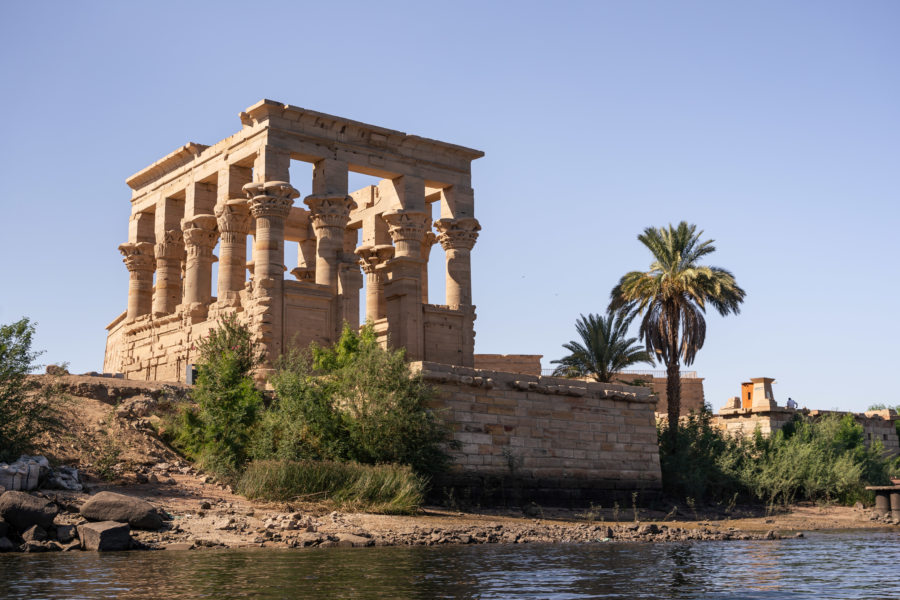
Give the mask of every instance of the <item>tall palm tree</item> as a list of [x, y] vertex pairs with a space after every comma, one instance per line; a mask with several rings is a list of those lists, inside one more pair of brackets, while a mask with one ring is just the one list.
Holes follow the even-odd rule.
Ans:
[[554, 375], [591, 377], [600, 382], [609, 382], [614, 374], [634, 364], [644, 362], [652, 364], [652, 356], [641, 346], [636, 344], [637, 338], [627, 338], [627, 330], [635, 315], [626, 311], [609, 312], [606, 316], [590, 314], [586, 317], [581, 314], [576, 324], [576, 330], [582, 342], [572, 341], [562, 346], [571, 353], [559, 360], [550, 361], [559, 365], [554, 371]]
[[716, 250], [712, 240], [701, 241], [702, 231], [698, 232], [695, 225], [682, 221], [677, 227], [647, 228], [637, 237], [650, 251], [654, 259], [648, 272], [634, 271], [625, 274], [611, 292], [611, 309], [635, 310], [643, 315], [639, 332], [649, 352], [655, 353], [658, 361], [666, 365], [667, 377], [668, 420], [671, 444], [676, 445], [681, 396], [680, 364], [691, 365], [705, 341], [706, 329], [705, 313], [707, 304], [713, 306], [721, 315], [738, 314], [746, 292], [738, 286], [732, 273], [722, 268], [699, 265], [700, 259]]

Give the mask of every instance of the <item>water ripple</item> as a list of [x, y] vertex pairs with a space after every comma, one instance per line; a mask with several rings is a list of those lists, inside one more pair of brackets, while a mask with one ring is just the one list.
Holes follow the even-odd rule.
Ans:
[[900, 559], [900, 536], [896, 533], [861, 533], [820, 534], [801, 540], [654, 544], [526, 545], [304, 550], [242, 550], [238, 551], [29, 554], [0, 554], [0, 599], [67, 600], [178, 598], [254, 599], [313, 598], [462, 598], [494, 599], [523, 598], [570, 600], [593, 598], [734, 600], [900, 598], [900, 580], [895, 576]]

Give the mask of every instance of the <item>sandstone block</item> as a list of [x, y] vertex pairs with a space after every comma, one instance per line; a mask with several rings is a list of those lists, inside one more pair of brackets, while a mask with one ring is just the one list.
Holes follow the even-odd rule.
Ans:
[[115, 521], [100, 521], [102, 522], [89, 523], [77, 526], [82, 548], [89, 551], [115, 551], [128, 550], [131, 544], [130, 529], [129, 525]]

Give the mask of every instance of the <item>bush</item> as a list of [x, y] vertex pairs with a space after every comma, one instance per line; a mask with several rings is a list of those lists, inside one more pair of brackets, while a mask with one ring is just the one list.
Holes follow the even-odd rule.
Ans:
[[197, 407], [183, 407], [174, 429], [173, 443], [188, 456], [223, 479], [235, 479], [247, 459], [246, 449], [263, 403], [261, 394], [251, 376], [252, 369], [262, 361], [263, 355], [259, 344], [254, 341], [248, 328], [239, 324], [234, 316], [222, 320], [219, 325], [196, 345], [201, 357], [197, 365], [198, 375], [193, 394]]
[[387, 514], [411, 514], [417, 511], [423, 502], [425, 483], [410, 468], [396, 465], [361, 465], [353, 462], [265, 460], [250, 463], [237, 485], [237, 491], [248, 498], [275, 501], [308, 500], [328, 500], [343, 510], [359, 510]]
[[846, 504], [868, 497], [865, 486], [887, 484], [891, 461], [882, 456], [883, 449], [879, 441], [868, 448], [864, 442], [863, 429], [851, 415], [829, 415], [813, 420], [796, 415], [794, 420], [767, 439], [758, 430], [749, 438], [734, 438], [711, 426], [709, 409], [705, 408], [700, 414], [692, 414], [679, 429], [676, 450], [672, 450], [665, 424], [660, 425], [660, 452], [664, 491], [673, 496], [712, 500], [726, 500], [737, 494], [746, 498], [762, 500], [769, 504], [781, 503], [786, 504], [799, 500], [837, 501]]
[[420, 377], [412, 374], [402, 351], [387, 351], [379, 346], [372, 328], [366, 325], [358, 335], [345, 325], [340, 341], [330, 348], [312, 347], [309, 354], [294, 354], [281, 361], [271, 381], [277, 395], [254, 439], [253, 457], [261, 459], [276, 458], [292, 460], [307, 459], [351, 461], [367, 464], [394, 463], [411, 466], [417, 473], [428, 475], [444, 470], [450, 462], [443, 445], [450, 444], [450, 431], [435, 415], [428, 405], [433, 393]]
[[23, 318], [13, 324], [0, 326], [0, 460], [11, 459], [32, 448], [37, 437], [44, 433], [56, 430], [59, 426], [58, 395], [54, 386], [40, 387], [39, 383], [27, 378], [28, 373], [37, 368], [33, 361], [42, 353], [31, 350], [35, 328], [28, 318]]

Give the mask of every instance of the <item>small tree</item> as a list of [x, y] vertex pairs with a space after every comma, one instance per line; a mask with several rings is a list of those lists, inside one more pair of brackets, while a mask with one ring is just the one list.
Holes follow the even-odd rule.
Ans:
[[268, 413], [254, 445], [254, 457], [261, 458], [348, 460], [367, 464], [394, 463], [409, 465], [418, 473], [431, 474], [444, 469], [450, 460], [442, 446], [450, 442], [450, 430], [439, 420], [428, 405], [433, 393], [418, 375], [412, 374], [402, 351], [387, 351], [378, 344], [372, 327], [367, 325], [358, 334], [345, 325], [340, 341], [329, 347], [312, 346], [308, 355], [294, 355], [282, 361], [272, 380], [276, 393], [276, 400]]
[[251, 375], [253, 368], [262, 362], [264, 355], [260, 344], [253, 339], [251, 332], [232, 315], [223, 319], [206, 337], [197, 343], [200, 358], [197, 365], [198, 375], [193, 397], [199, 407], [183, 412], [176, 442], [186, 453], [206, 467], [225, 477], [233, 475], [246, 461], [246, 447], [262, 403], [262, 396]]
[[37, 437], [43, 433], [54, 430], [59, 424], [54, 392], [50, 387], [40, 393], [38, 383], [27, 379], [27, 374], [38, 367], [33, 363], [42, 352], [31, 351], [35, 328], [28, 318], [23, 318], [13, 324], [0, 326], [0, 459], [10, 459], [32, 447]]
[[628, 338], [628, 329], [634, 317], [626, 311], [608, 312], [606, 316], [590, 314], [586, 317], [581, 315], [576, 324], [576, 330], [582, 341], [572, 341], [562, 346], [571, 353], [561, 359], [550, 362], [560, 365], [554, 370], [554, 375], [573, 377], [592, 377], [599, 382], [610, 382], [616, 373], [638, 363], [653, 363], [652, 357], [644, 350], [643, 346], [636, 344], [637, 338]]

